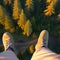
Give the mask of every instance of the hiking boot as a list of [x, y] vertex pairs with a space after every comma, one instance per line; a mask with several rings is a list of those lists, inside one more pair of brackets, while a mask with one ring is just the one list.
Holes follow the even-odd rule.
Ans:
[[4, 50], [7, 51], [9, 49], [13, 51], [14, 51], [13, 43], [13, 39], [12, 35], [8, 32], [5, 32], [3, 35], [2, 39], [4, 47]]
[[46, 47], [47, 49], [48, 43], [49, 34], [47, 30], [43, 30], [40, 34], [38, 40], [37, 45], [36, 43], [35, 49], [38, 49], [42, 47]]

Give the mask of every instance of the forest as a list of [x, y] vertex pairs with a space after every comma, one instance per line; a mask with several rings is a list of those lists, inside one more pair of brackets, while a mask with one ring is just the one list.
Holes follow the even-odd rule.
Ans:
[[[28, 47], [30, 50], [30, 52], [27, 48], [26, 50], [22, 55], [19, 50], [20, 56], [17, 52], [17, 56], [20, 57], [18, 58], [23, 60], [26, 59], [22, 57], [24, 56], [25, 58], [27, 54], [27, 56], [29, 55], [28, 59], [27, 57], [26, 60], [30, 60], [31, 56], [34, 50], [34, 46], [35, 46], [33, 41], [38, 38], [39, 35], [42, 30], [48, 30], [49, 34], [49, 38], [50, 36], [49, 40], [52, 40], [48, 43], [50, 43], [49, 47], [54, 51], [58, 53], [60, 53], [60, 0], [0, 0], [0, 43], [1, 43], [0, 45], [3, 45], [2, 44], [1, 38], [2, 40], [2, 34], [7, 31], [11, 33], [13, 35], [15, 43], [17, 42], [17, 44], [25, 42], [30, 42], [32, 41], [33, 43]], [[3, 51], [3, 48], [0, 46], [0, 50]], [[32, 50], [32, 53], [31, 52]]]

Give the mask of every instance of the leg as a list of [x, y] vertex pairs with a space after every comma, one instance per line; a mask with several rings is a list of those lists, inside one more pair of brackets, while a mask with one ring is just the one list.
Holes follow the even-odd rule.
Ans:
[[18, 60], [18, 59], [15, 54], [14, 51], [13, 43], [13, 39], [12, 35], [8, 32], [6, 32], [5, 34], [4, 32], [2, 39], [4, 47], [4, 53], [3, 51], [0, 55], [0, 60]]
[[40, 34], [38, 40], [38, 41], [35, 47], [36, 50], [39, 49], [44, 46], [45, 47], [49, 46], [48, 45], [48, 42], [49, 34], [47, 30], [43, 30]]
[[48, 40], [49, 34], [47, 30], [43, 30], [40, 34], [38, 40], [37, 45], [36, 43], [35, 49], [36, 49], [31, 59], [32, 60], [60, 60], [59, 56], [60, 58], [60, 56], [49, 49], [48, 49], [47, 45], [48, 47]]

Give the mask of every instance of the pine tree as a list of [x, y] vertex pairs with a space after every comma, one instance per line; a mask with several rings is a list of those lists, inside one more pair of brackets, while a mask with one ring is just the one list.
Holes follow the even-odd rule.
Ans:
[[29, 36], [30, 36], [30, 35], [32, 32], [32, 26], [30, 25], [32, 25], [30, 21], [31, 20], [27, 20], [27, 21], [25, 25], [23, 34]]
[[19, 0], [14, 0], [14, 4], [13, 11], [13, 17], [15, 20], [19, 19], [19, 15], [21, 10], [21, 5]]
[[12, 0], [3, 0], [5, 4], [11, 4], [12, 2]]
[[5, 12], [6, 12], [4, 8], [2, 8], [4, 7], [0, 5], [0, 24], [4, 25], [4, 23], [5, 19], [4, 21], [5, 16]]
[[48, 2], [49, 4], [50, 5], [46, 6], [46, 10], [44, 10], [44, 12], [46, 16], [50, 16], [55, 13], [54, 10], [55, 5], [57, 1], [58, 0], [46, 0], [47, 4]]
[[29, 50], [31, 54], [33, 54], [35, 50], [35, 48], [33, 44], [29, 46]]
[[8, 0], [8, 3], [11, 4], [12, 2], [12, 0]]
[[57, 16], [58, 19], [60, 19], [60, 12]]
[[2, 24], [5, 28], [7, 30], [11, 32], [14, 32], [15, 29], [11, 20], [10, 19], [10, 18], [7, 13], [5, 9], [6, 8], [2, 8], [4, 7], [0, 5], [0, 24]]
[[3, 0], [6, 5], [8, 2], [8, 0]]
[[32, 0], [26, 0], [26, 4], [25, 4], [28, 10], [30, 10], [32, 4]]
[[24, 26], [26, 22], [26, 18], [23, 10], [22, 9], [18, 22], [19, 28], [20, 26], [22, 30], [24, 30]]
[[6, 30], [11, 32], [11, 33], [15, 32], [15, 29], [13, 24], [12, 21], [11, 21], [9, 16], [7, 15], [5, 15], [5, 25], [4, 26]]
[[49, 3], [53, 0], [46, 0], [47, 3]]

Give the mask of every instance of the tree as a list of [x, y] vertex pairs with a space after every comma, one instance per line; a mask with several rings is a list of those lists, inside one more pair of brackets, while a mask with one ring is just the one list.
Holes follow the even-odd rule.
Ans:
[[24, 30], [25, 22], [26, 24], [26, 19], [23, 9], [22, 9], [18, 22], [19, 28], [20, 26], [22, 30]]
[[53, 0], [46, 0], [47, 3], [49, 3]]
[[46, 10], [44, 10], [44, 12], [46, 16], [50, 16], [55, 13], [54, 10], [55, 5], [57, 1], [58, 0], [46, 0], [47, 4], [48, 4], [50, 5], [46, 6]]
[[30, 10], [32, 4], [32, 0], [26, 0], [26, 4], [25, 4], [28, 10]]
[[29, 36], [31, 35], [32, 31], [32, 26], [31, 28], [32, 25], [30, 21], [31, 20], [27, 20], [26, 24], [25, 25], [23, 34]]
[[5, 4], [11, 4], [12, 2], [12, 0], [3, 0]]
[[58, 19], [60, 19], [60, 13], [57, 15]]
[[2, 8], [4, 7], [0, 5], [0, 24], [4, 25], [4, 23], [5, 19], [4, 21], [5, 16], [5, 12], [6, 12], [4, 8]]
[[4, 26], [6, 30], [11, 32], [11, 33], [15, 32], [15, 29], [13, 24], [12, 21], [11, 21], [9, 16], [7, 15], [5, 15], [5, 25]]
[[35, 46], [33, 44], [29, 46], [29, 50], [31, 54], [33, 54], [35, 50]]
[[33, 29], [32, 27], [34, 33], [35, 31], [36, 33], [36, 27], [37, 27], [35, 18], [33, 17], [32, 16], [31, 21], [30, 19]]
[[19, 0], [14, 0], [14, 4], [13, 11], [13, 17], [16, 21], [17, 20], [19, 19], [19, 15], [21, 10], [21, 5]]

